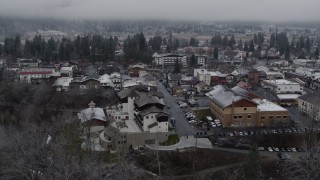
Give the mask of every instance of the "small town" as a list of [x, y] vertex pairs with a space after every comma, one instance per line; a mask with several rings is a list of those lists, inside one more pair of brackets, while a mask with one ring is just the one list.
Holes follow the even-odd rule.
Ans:
[[100, 21], [93, 20], [33, 19], [5, 16], [0, 14], [0, 179], [119, 179], [230, 180], [293, 180], [298, 179], [315, 180], [320, 178], [320, 62], [319, 58], [320, 38], [320, 22], [304, 23], [228, 22], [147, 20], [143, 21], [134, 20]]

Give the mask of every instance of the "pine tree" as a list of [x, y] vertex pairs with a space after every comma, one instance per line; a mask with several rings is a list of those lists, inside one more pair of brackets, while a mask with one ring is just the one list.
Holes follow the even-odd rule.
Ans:
[[305, 45], [305, 48], [309, 54], [311, 47], [310, 39], [311, 38], [307, 37]]
[[244, 43], [244, 51], [248, 52], [249, 50], [248, 44], [247, 41]]
[[197, 64], [197, 60], [195, 55], [193, 53], [192, 56], [190, 58], [190, 66], [193, 67]]
[[249, 50], [250, 52], [254, 52], [255, 51], [254, 44], [253, 40], [250, 41]]
[[319, 48], [317, 47], [314, 53], [314, 56], [317, 61], [319, 58]]
[[175, 60], [175, 61], [173, 73], [180, 73], [180, 64], [178, 59]]
[[242, 178], [248, 180], [258, 180], [260, 179], [261, 169], [261, 165], [259, 152], [256, 145], [254, 145], [249, 153], [247, 157], [247, 159], [244, 163], [242, 169]]
[[224, 49], [228, 44], [228, 40], [229, 41], [227, 36], [224, 36], [223, 40], [222, 41], [222, 45]]
[[219, 54], [218, 49], [215, 45], [213, 55], [214, 59], [218, 59]]

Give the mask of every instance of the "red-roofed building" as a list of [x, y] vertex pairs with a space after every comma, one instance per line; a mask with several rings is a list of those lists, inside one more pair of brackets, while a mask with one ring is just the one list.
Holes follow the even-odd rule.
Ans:
[[41, 82], [46, 81], [51, 77], [56, 75], [55, 69], [49, 68], [27, 68], [29, 69], [24, 69], [21, 71], [17, 73], [19, 77], [19, 81], [22, 82], [30, 83], [31, 84], [36, 83], [34, 84]]

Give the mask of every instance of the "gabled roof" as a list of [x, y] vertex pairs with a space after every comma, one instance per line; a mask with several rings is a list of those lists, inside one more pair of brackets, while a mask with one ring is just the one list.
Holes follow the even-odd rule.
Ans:
[[81, 123], [83, 123], [90, 120], [95, 119], [102, 121], [107, 121], [107, 119], [104, 112], [102, 108], [88, 108], [84, 110], [82, 110], [79, 114], [78, 112], [78, 117], [81, 121]]
[[209, 92], [205, 95], [207, 96], [219, 105], [220, 107], [224, 108], [229, 106], [233, 104], [232, 103], [238, 102], [239, 101], [245, 99], [244, 97], [237, 95], [231, 91], [230, 91], [226, 89], [222, 86], [220, 85], [216, 85], [218, 86], [214, 86], [212, 91]]
[[148, 95], [143, 93], [138, 93], [139, 97], [138, 99], [135, 99], [135, 104], [139, 107], [141, 107], [147, 104], [158, 104], [165, 105], [160, 101], [159, 97], [155, 96]]
[[163, 113], [168, 114], [168, 113], [163, 111], [163, 109], [158, 108], [154, 106], [152, 106], [150, 107], [145, 109], [140, 112], [141, 115], [144, 116], [151, 113]]
[[138, 97], [138, 93], [136, 93], [140, 91], [144, 92], [148, 92], [148, 86], [142, 85], [138, 85], [136, 86], [132, 86], [129, 88], [121, 91], [117, 93], [118, 97], [121, 99], [123, 99], [129, 97]]
[[308, 102], [314, 105], [320, 105], [320, 96], [316, 94], [313, 94], [310, 93], [303, 95], [297, 98], [302, 100]]

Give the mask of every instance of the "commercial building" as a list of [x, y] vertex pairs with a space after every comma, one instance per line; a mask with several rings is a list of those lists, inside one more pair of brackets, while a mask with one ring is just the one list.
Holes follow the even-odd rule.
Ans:
[[256, 96], [255, 99], [250, 99], [241, 94], [235, 92], [220, 85], [218, 85], [213, 87], [213, 90], [206, 94], [210, 98], [209, 108], [212, 114], [218, 119], [222, 122], [222, 127], [264, 127], [288, 125], [290, 122], [289, 118], [288, 111], [280, 106], [264, 99], [258, 99]]

